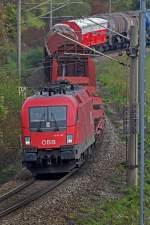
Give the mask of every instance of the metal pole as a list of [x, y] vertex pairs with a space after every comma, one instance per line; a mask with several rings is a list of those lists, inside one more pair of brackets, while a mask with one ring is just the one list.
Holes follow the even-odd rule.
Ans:
[[112, 0], [109, 0], [109, 14], [111, 14], [112, 10]]
[[136, 27], [135, 26], [131, 26], [130, 33], [130, 41], [131, 39], [130, 46], [130, 55], [131, 59], [130, 68], [130, 84], [129, 103], [129, 110], [130, 108], [129, 115], [129, 131], [128, 150], [128, 184], [131, 186], [137, 186], [138, 182], [138, 135], [139, 129], [138, 122], [138, 107], [139, 109], [138, 102], [138, 53], [138, 48], [137, 50], [138, 42], [138, 32]]
[[53, 25], [53, 1], [51, 0], [50, 9], [50, 19], [49, 28], [51, 29]]
[[140, 225], [144, 225], [144, 150], [145, 129], [145, 123], [144, 119], [145, 109], [145, 65], [146, 39], [146, 29], [145, 20], [146, 4], [146, 0], [140, 0], [140, 11], [141, 9], [140, 16], [140, 79], [139, 77], [140, 85], [140, 158], [141, 156], [140, 165], [140, 207]]
[[[53, 9], [52, 11], [54, 12], [65, 7], [69, 4], [73, 4], [78, 3], [79, 4], [83, 4], [83, 2], [73, 2], [67, 1], [67, 2], [57, 8]], [[51, 10], [47, 11], [49, 12], [46, 12], [43, 14], [32, 19], [32, 21], [37, 20], [35, 19], [41, 18], [51, 12]]]
[[19, 79], [19, 87], [21, 84], [21, 0], [18, 0], [17, 7], [17, 67]]

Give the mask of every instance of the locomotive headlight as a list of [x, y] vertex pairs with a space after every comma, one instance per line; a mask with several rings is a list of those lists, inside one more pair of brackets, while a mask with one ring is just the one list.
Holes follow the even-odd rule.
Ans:
[[67, 144], [71, 144], [73, 141], [73, 135], [69, 134], [68, 136], [67, 134]]
[[30, 145], [31, 144], [31, 140], [30, 137], [25, 137], [25, 145]]

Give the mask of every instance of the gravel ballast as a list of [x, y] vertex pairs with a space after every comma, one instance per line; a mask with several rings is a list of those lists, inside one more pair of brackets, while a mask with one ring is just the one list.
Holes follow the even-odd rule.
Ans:
[[[58, 187], [54, 190], [36, 201], [25, 207], [13, 213], [2, 219], [1, 218], [0, 224], [5, 225], [35, 225], [71, 225], [76, 224], [69, 219], [69, 215], [74, 212], [78, 212], [81, 206], [88, 204], [96, 198], [98, 197], [115, 198], [119, 198], [120, 194], [117, 192], [115, 187], [109, 185], [108, 179], [115, 173], [115, 169], [118, 164], [125, 160], [125, 148], [123, 144], [121, 144], [119, 139], [116, 133], [109, 120], [107, 120], [102, 144], [97, 144], [96, 149], [94, 155], [79, 171]], [[125, 182], [120, 179], [121, 185]]]

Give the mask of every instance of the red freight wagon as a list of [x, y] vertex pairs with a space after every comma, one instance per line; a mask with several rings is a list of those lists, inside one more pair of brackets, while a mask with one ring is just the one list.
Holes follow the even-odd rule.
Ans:
[[74, 40], [84, 44], [87, 46], [98, 48], [104, 47], [108, 41], [108, 36], [107, 27], [108, 25], [107, 20], [100, 18], [90, 18], [95, 22], [105, 27], [101, 27], [98, 25], [93, 23], [87, 19], [73, 20], [67, 21], [63, 23], [56, 24], [50, 31], [47, 36], [45, 43], [45, 60], [44, 64], [45, 68], [45, 73], [48, 81], [52, 82], [53, 81], [61, 79], [66, 79], [72, 83], [77, 84], [82, 84], [88, 86], [94, 87], [96, 85], [95, 78], [96, 77], [93, 59], [88, 55], [89, 51], [85, 48], [76, 43], [61, 36], [60, 34], [64, 35]]
[[74, 84], [78, 84], [86, 86], [95, 92], [96, 88], [96, 74], [94, 60], [89, 56], [86, 48], [84, 48], [78, 44], [75, 44], [75, 43], [60, 36], [57, 32], [59, 31], [59, 33], [64, 34], [68, 37], [72, 37], [72, 39], [77, 40], [77, 37], [70, 27], [69, 29], [67, 24], [58, 24], [54, 26], [54, 32], [50, 31], [47, 38], [45, 45], [45, 71], [47, 79], [47, 81], [51, 82], [64, 79]]

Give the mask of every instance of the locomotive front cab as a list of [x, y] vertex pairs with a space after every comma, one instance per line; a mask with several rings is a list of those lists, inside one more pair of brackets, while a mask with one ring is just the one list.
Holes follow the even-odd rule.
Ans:
[[51, 172], [56, 166], [58, 168], [65, 164], [69, 164], [70, 162], [75, 161], [75, 151], [74, 147], [76, 143], [76, 115], [77, 111], [76, 108], [76, 104], [72, 103], [71, 97], [61, 97], [59, 96], [57, 97], [41, 98], [40, 100], [35, 98], [27, 100], [22, 109], [22, 133], [23, 155], [23, 164], [31, 170], [39, 168], [51, 168]]

